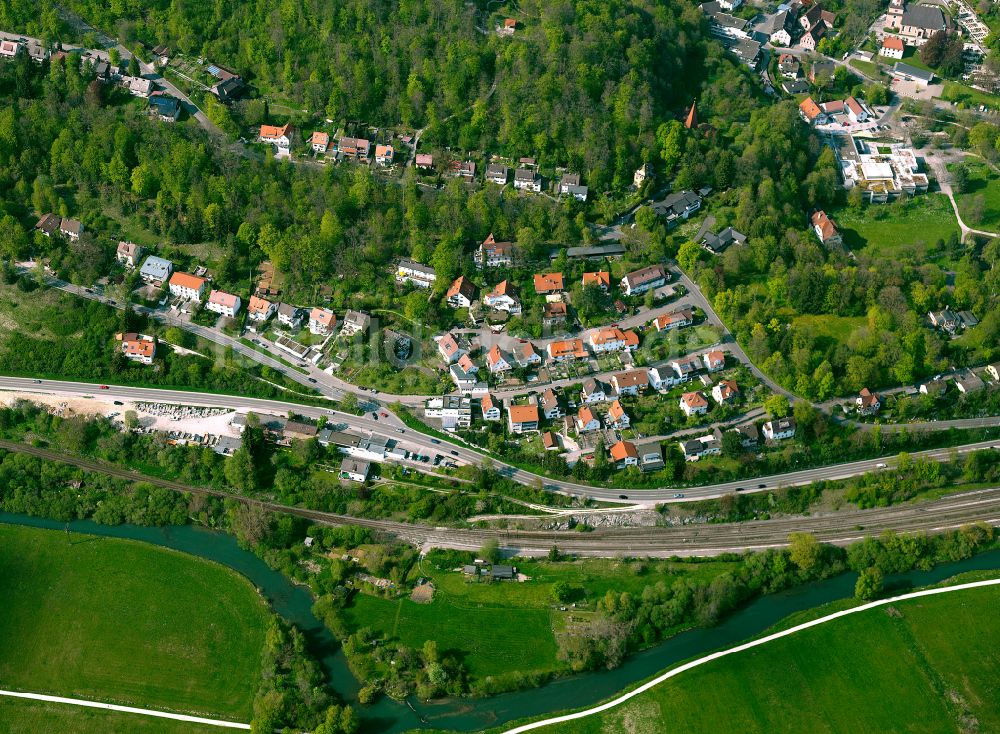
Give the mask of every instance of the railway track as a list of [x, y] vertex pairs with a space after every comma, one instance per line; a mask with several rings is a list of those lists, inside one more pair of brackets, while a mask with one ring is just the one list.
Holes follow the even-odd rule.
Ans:
[[885, 530], [939, 532], [980, 520], [1000, 527], [1000, 488], [974, 490], [912, 505], [738, 523], [632, 528], [600, 528], [587, 533], [572, 531], [535, 531], [432, 527], [394, 521], [363, 518], [290, 506], [242, 496], [226, 491], [165, 480], [94, 460], [16, 442], [0, 440], [0, 449], [67, 464], [129, 481], [141, 481], [175, 491], [229, 499], [277, 513], [285, 513], [332, 526], [355, 525], [420, 546], [475, 550], [494, 538], [504, 548], [527, 554], [546, 553], [555, 544], [564, 552], [595, 556], [636, 555], [642, 556], [705, 555], [780, 547], [786, 544], [789, 533], [796, 531], [811, 532], [823, 543], [846, 544]]

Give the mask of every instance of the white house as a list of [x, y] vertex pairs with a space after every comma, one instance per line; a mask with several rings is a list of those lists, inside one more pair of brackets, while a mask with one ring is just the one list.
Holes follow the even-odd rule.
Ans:
[[309, 329], [312, 334], [319, 335], [326, 335], [331, 333], [336, 326], [336, 316], [332, 311], [323, 308], [315, 307], [311, 309], [309, 316]]
[[277, 304], [266, 299], [255, 296], [251, 296], [248, 302], [247, 315], [248, 320], [259, 323], [263, 322], [270, 318], [277, 310]]
[[683, 394], [679, 402], [679, 406], [686, 416], [690, 417], [694, 415], [704, 415], [708, 409], [708, 400], [699, 392], [696, 391]]
[[721, 454], [721, 440], [714, 435], [710, 434], [699, 438], [679, 442], [681, 449], [686, 461], [697, 461], [704, 456]]
[[767, 440], [781, 440], [794, 437], [796, 429], [794, 418], [788, 417], [770, 421], [763, 424], [762, 431]]
[[564, 417], [564, 414], [558, 396], [552, 388], [548, 388], [542, 393], [541, 400], [541, 405], [544, 417], [549, 420], [553, 420]]
[[581, 406], [578, 410], [576, 421], [576, 425], [578, 433], [583, 433], [595, 431], [601, 429], [601, 423], [589, 406]]
[[466, 308], [470, 307], [476, 295], [476, 290], [475, 286], [469, 279], [464, 276], [459, 276], [452, 284], [446, 294], [446, 302], [452, 308]]
[[647, 371], [643, 369], [634, 369], [614, 374], [611, 378], [611, 383], [618, 395], [637, 395], [647, 389], [649, 384], [648, 375]]
[[199, 300], [203, 297], [207, 282], [204, 278], [181, 272], [175, 272], [171, 277], [169, 283], [169, 291], [172, 296], [186, 300]]
[[498, 400], [491, 395], [487, 393], [480, 399], [480, 408], [484, 420], [489, 421], [499, 421], [502, 416], [500, 405]]
[[724, 369], [725, 365], [725, 353], [720, 350], [713, 350], [704, 354], [702, 358], [703, 360], [704, 368], [710, 372], [714, 372]]
[[260, 142], [274, 145], [281, 150], [287, 150], [291, 147], [292, 128], [289, 122], [280, 127], [268, 125], [261, 125], [259, 132], [259, 138]]
[[156, 342], [154, 338], [147, 335], [134, 333], [118, 334], [117, 336], [121, 338], [122, 345], [121, 349], [126, 358], [130, 361], [138, 362], [145, 365], [152, 365], [156, 352]]
[[504, 311], [514, 315], [521, 313], [521, 304], [516, 292], [516, 289], [510, 281], [504, 280], [497, 285], [490, 293], [483, 297], [483, 303], [488, 307], [498, 311]]
[[451, 395], [430, 398], [425, 403], [425, 417], [440, 419], [443, 429], [453, 431], [459, 428], [470, 428], [472, 421], [472, 404], [470, 398]]
[[516, 433], [523, 433], [538, 430], [539, 420], [539, 413], [537, 405], [533, 404], [527, 405], [512, 405], [507, 407], [508, 417], [508, 427], [511, 432]]
[[905, 51], [905, 45], [901, 39], [895, 36], [887, 36], [884, 37], [882, 45], [879, 51], [881, 56], [898, 60], [902, 59]]
[[205, 307], [208, 310], [230, 318], [235, 317], [239, 310], [241, 305], [241, 300], [238, 295], [226, 293], [219, 290], [212, 290]]
[[280, 324], [290, 328], [297, 328], [301, 325], [302, 317], [302, 310], [299, 308], [287, 303], [280, 303], [277, 309], [278, 321]]
[[134, 268], [138, 265], [143, 253], [143, 248], [134, 243], [126, 241], [120, 241], [117, 247], [116, 254], [116, 261], [130, 268]]
[[352, 336], [358, 333], [363, 333], [367, 331], [370, 325], [371, 318], [367, 313], [350, 310], [345, 314], [341, 328], [341, 332], [346, 336]]
[[583, 381], [581, 396], [582, 401], [586, 404], [594, 404], [607, 401], [609, 389], [605, 384], [594, 378], [588, 378]]
[[436, 280], [436, 274], [433, 268], [414, 261], [409, 259], [402, 259], [397, 265], [395, 278], [398, 283], [409, 283], [422, 288], [430, 288]]
[[629, 427], [630, 423], [630, 418], [618, 400], [616, 400], [611, 403], [607, 417], [607, 426], [619, 429], [624, 429]]
[[621, 287], [627, 296], [636, 295], [665, 284], [667, 279], [666, 271], [662, 265], [657, 264], [631, 272], [624, 276], [621, 281]]
[[609, 451], [611, 458], [615, 465], [616, 469], [623, 469], [630, 466], [638, 466], [639, 462], [639, 455], [635, 445], [631, 442], [622, 440], [611, 446]]
[[170, 278], [173, 268], [172, 262], [163, 258], [155, 256], [148, 256], [140, 269], [139, 273], [142, 280], [147, 283], [162, 283]]
[[534, 170], [520, 168], [515, 171], [514, 184], [515, 189], [530, 191], [536, 193], [541, 192], [541, 178]]
[[437, 346], [438, 350], [446, 364], [450, 364], [457, 361], [462, 355], [466, 353], [466, 350], [462, 349], [456, 337], [449, 332], [437, 339]]
[[370, 472], [370, 464], [368, 461], [357, 459], [349, 456], [344, 458], [340, 469], [339, 478], [361, 483], [366, 481]]
[[487, 366], [492, 375], [510, 371], [512, 367], [509, 357], [500, 349], [499, 345], [494, 345], [492, 349], [487, 353], [486, 358]]

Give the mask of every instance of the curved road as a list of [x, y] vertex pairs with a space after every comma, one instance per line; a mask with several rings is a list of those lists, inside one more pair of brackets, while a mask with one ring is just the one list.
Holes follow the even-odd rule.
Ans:
[[[488, 461], [500, 475], [526, 485], [573, 496], [611, 502], [652, 504], [662, 502], [692, 501], [719, 497], [736, 492], [755, 492], [808, 484], [816, 481], [845, 479], [880, 469], [880, 465], [893, 459], [880, 457], [750, 479], [693, 487], [665, 487], [654, 489], [626, 489], [589, 486], [562, 479], [548, 478], [505, 463], [467, 445], [441, 441], [409, 428], [403, 429], [393, 423], [296, 403], [217, 394], [142, 387], [110, 386], [107, 391], [92, 383], [46, 380], [38, 382], [30, 378], [0, 377], [0, 389], [53, 395], [96, 396], [109, 400], [115, 399], [225, 408], [285, 415], [290, 411], [316, 420], [323, 416], [347, 425], [350, 429], [362, 434], [376, 433], [413, 444], [430, 454], [448, 453], [462, 461], [477, 465]], [[945, 461], [953, 455], [1000, 446], [1000, 438], [956, 447], [915, 452], [910, 456]], [[972, 419], [978, 425], [1000, 425], [1000, 418]], [[931, 424], [939, 428], [949, 426], [948, 421]], [[964, 424], [969, 421], [956, 421], [951, 423]]]

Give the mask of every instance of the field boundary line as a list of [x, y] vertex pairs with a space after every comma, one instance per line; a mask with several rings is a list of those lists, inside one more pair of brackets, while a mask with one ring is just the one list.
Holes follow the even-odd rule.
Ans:
[[901, 601], [957, 591], [1000, 585], [1000, 578], [922, 590], [878, 600], [827, 615], [734, 647], [712, 653], [674, 668], [654, 678], [633, 690], [603, 704], [581, 711], [529, 723], [507, 730], [502, 734], [518, 734], [546, 726], [575, 720], [598, 714], [616, 707], [666, 681], [686, 671], [724, 657], [750, 649], [793, 634], [843, 617]]
[[81, 699], [62, 697], [43, 694], [14, 691], [0, 689], [0, 696], [74, 705], [156, 717], [233, 729], [250, 730], [251, 726], [247, 724], [222, 720], [134, 707]]

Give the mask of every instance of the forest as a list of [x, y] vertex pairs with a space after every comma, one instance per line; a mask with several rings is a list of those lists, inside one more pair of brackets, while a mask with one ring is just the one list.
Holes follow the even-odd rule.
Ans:
[[[701, 14], [694, 4], [645, 0], [528, 0], [498, 12], [511, 12], [519, 26], [513, 37], [501, 39], [494, 31], [496, 4], [453, 0], [350, 0], [333, 4], [322, 0], [180, 2], [165, 0], [73, 0], [63, 4], [96, 27], [118, 37], [126, 46], [162, 44], [193, 57], [202, 57], [240, 72], [261, 97], [319, 119], [412, 129], [431, 127], [431, 141], [467, 150], [485, 149], [515, 157], [532, 156], [545, 165], [565, 165], [583, 173], [592, 186], [624, 186], [652, 149], [656, 128], [690, 102], [692, 76], [698, 76], [702, 49]], [[48, 38], [65, 37], [72, 29], [52, 17], [53, 2], [30, 0], [12, 0], [12, 7], [0, 12], [0, 26], [34, 31]], [[449, 125], [435, 125], [454, 116]]]

